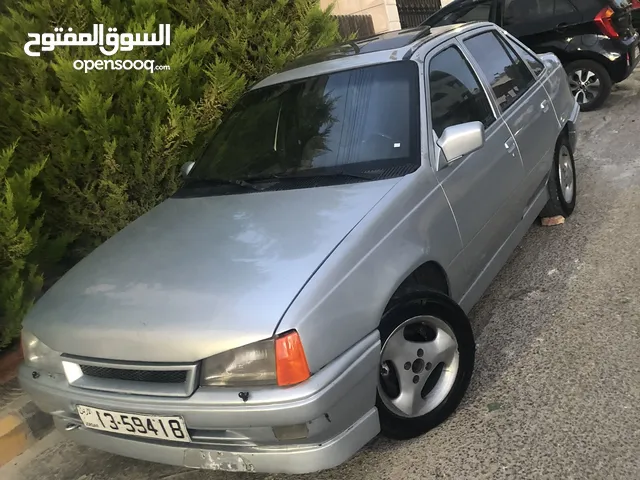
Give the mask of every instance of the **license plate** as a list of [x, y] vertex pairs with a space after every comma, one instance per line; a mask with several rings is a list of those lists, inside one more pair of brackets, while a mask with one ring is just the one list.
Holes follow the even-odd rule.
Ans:
[[182, 442], [191, 442], [184, 420], [180, 417], [174, 416], [154, 416], [116, 412], [78, 405], [77, 411], [82, 421], [86, 427], [98, 430], [133, 436]]

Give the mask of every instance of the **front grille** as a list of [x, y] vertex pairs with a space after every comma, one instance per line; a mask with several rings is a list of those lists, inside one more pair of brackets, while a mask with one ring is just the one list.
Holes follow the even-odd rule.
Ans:
[[187, 376], [187, 371], [175, 370], [139, 370], [112, 368], [89, 365], [80, 365], [83, 374], [87, 376], [105, 379], [122, 380], [137, 382], [169, 384], [176, 384], [185, 383]]

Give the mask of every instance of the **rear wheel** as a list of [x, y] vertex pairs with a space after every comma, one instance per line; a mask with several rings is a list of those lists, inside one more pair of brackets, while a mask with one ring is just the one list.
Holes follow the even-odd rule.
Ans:
[[575, 209], [577, 192], [576, 173], [573, 154], [567, 138], [563, 135], [558, 141], [556, 145], [553, 165], [549, 177], [548, 184], [549, 200], [540, 214], [541, 218], [558, 216], [569, 217]]
[[447, 419], [459, 405], [469, 385], [475, 360], [475, 343], [469, 320], [460, 307], [446, 295], [431, 291], [422, 291], [404, 295], [396, 300], [393, 307], [386, 312], [379, 328], [382, 342], [380, 372], [377, 401], [382, 433], [390, 438], [401, 439], [413, 438], [427, 432]]
[[590, 111], [599, 108], [610, 95], [612, 87], [612, 79], [604, 66], [597, 62], [592, 60], [578, 60], [568, 64], [565, 68], [567, 73], [570, 89], [582, 111]]

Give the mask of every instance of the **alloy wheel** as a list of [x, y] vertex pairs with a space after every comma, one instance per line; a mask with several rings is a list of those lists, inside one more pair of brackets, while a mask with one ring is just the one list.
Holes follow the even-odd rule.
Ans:
[[420, 417], [432, 411], [443, 402], [453, 387], [459, 369], [459, 358], [458, 343], [452, 329], [445, 321], [433, 316], [419, 316], [408, 319], [395, 329], [384, 344], [382, 350], [379, 389], [380, 397], [389, 410], [399, 416], [409, 418]]
[[583, 105], [591, 103], [597, 98], [601, 90], [601, 81], [595, 72], [587, 69], [577, 69], [569, 75], [569, 83], [571, 91], [579, 105]]
[[567, 204], [571, 203], [573, 199], [575, 189], [574, 182], [574, 171], [570, 153], [568, 148], [566, 145], [562, 145], [559, 150], [558, 167], [559, 180], [562, 193], [564, 200]]

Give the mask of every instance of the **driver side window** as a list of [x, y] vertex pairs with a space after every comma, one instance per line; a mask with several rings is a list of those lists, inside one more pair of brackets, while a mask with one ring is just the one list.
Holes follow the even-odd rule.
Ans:
[[429, 82], [432, 128], [439, 138], [447, 127], [475, 121], [480, 121], [487, 128], [494, 123], [496, 119], [491, 108], [489, 100], [478, 79], [461, 52], [455, 47], [449, 47], [436, 55], [431, 61], [429, 67]]

